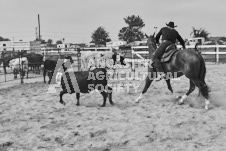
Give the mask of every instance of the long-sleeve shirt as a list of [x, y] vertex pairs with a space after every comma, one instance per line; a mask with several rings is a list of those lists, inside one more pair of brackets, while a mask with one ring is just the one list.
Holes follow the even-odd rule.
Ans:
[[162, 40], [168, 40], [175, 44], [177, 39], [178, 39], [178, 40], [183, 47], [184, 49], [185, 47], [185, 43], [184, 41], [178, 32], [173, 28], [167, 27], [163, 27], [156, 36], [155, 41], [156, 39], [156, 43], [159, 43], [159, 39], [162, 34]]

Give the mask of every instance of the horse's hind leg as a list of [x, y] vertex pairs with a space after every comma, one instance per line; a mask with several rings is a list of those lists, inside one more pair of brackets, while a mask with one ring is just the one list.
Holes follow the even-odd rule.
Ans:
[[178, 102], [179, 105], [183, 104], [185, 99], [186, 99], [188, 95], [189, 95], [193, 92], [195, 88], [195, 84], [190, 80], [190, 87], [187, 93], [182, 96]]
[[209, 89], [205, 82], [206, 81], [197, 80], [193, 82], [195, 83], [194, 84], [199, 88], [200, 93], [205, 99], [205, 109], [207, 109], [208, 111], [209, 107], [209, 103], [210, 105], [209, 98]]

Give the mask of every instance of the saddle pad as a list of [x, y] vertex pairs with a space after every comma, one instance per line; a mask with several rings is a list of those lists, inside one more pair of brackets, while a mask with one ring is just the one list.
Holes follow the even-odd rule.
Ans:
[[172, 50], [177, 48], [175, 44], [173, 44], [169, 45], [165, 50], [165, 54], [166, 53]]
[[169, 62], [174, 54], [175, 53], [179, 50], [176, 49], [173, 49], [167, 52], [162, 55], [160, 61], [163, 62]]

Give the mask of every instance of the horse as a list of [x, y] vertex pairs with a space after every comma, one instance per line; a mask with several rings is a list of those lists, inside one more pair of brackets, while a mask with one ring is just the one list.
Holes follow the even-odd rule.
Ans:
[[46, 83], [45, 77], [47, 72], [48, 74], [49, 79], [48, 83], [50, 84], [52, 78], [55, 70], [59, 70], [58, 69], [57, 63], [59, 63], [60, 65], [61, 61], [67, 62], [68, 59], [71, 62], [69, 63], [74, 63], [73, 58], [72, 60], [72, 56], [62, 55], [60, 56], [49, 56], [49, 58], [48, 59], [44, 61], [44, 65], [43, 72], [44, 83]]
[[9, 67], [9, 64], [10, 60], [17, 58], [19, 58], [19, 56], [20, 56], [18, 52], [10, 51], [2, 51], [0, 55], [1, 55], [0, 60], [0, 66], [2, 64], [4, 71], [5, 74], [7, 74], [6, 66], [7, 67]]
[[18, 78], [17, 77], [17, 75], [19, 72], [22, 78], [25, 76], [25, 71], [27, 75], [27, 80], [28, 78], [28, 74], [29, 70], [28, 69], [28, 61], [26, 57], [21, 57], [23, 58], [16, 58], [9, 61], [9, 65], [12, 69], [13, 68], [14, 79]]
[[[184, 101], [188, 96], [190, 94], [194, 91], [195, 87], [199, 87], [199, 95], [203, 96], [205, 100], [205, 109], [209, 110], [209, 105], [210, 103], [209, 98], [209, 94], [210, 90], [205, 81], [206, 71], [206, 67], [204, 59], [200, 53], [192, 49], [186, 49], [182, 50], [179, 50], [172, 54], [171, 59], [167, 62], [162, 62], [162, 67], [163, 65], [164, 70], [167, 74], [170, 73], [170, 75], [175, 75], [172, 73], [177, 73], [177, 77], [184, 75], [190, 80], [190, 87], [188, 91], [181, 97], [176, 97], [179, 98], [178, 103], [180, 105], [184, 103]], [[149, 66], [148, 69], [148, 75], [146, 79], [145, 85], [142, 92], [139, 96], [135, 101], [137, 103], [140, 101], [143, 95], [148, 89], [153, 81], [155, 81], [150, 77], [155, 77], [156, 73], [157, 75], [155, 68]], [[150, 52], [152, 56], [155, 51], [157, 47], [155, 41], [154, 34], [150, 36], [145, 35], [148, 39], [147, 43], [149, 51]], [[170, 78], [166, 78], [168, 79], [165, 79], [169, 90], [173, 93], [174, 93], [170, 83]]]
[[36, 74], [40, 74], [40, 68], [43, 63], [43, 56], [41, 54], [37, 54], [32, 52], [30, 53], [24, 54], [23, 57], [26, 57], [28, 61], [28, 67], [32, 68], [30, 69], [33, 70], [33, 74], [35, 72]]

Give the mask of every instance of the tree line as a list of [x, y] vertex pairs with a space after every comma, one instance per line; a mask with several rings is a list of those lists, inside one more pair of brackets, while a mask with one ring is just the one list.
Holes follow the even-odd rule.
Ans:
[[[138, 15], [139, 16], [133, 15], [132, 15], [124, 18], [123, 18], [126, 24], [126, 26], [121, 28], [119, 31], [118, 36], [119, 40], [122, 40], [127, 42], [128, 43], [136, 41], [141, 41], [144, 37], [144, 33], [141, 31], [145, 24], [142, 18]], [[109, 32], [106, 31], [104, 27], [100, 26], [92, 33], [91, 38], [92, 39], [91, 43], [93, 43], [96, 45], [106, 45], [106, 43], [111, 41], [111, 39], [109, 35]], [[209, 32], [207, 31], [203, 28], [198, 28], [192, 27], [191, 37], [204, 37], [207, 41], [208, 39]], [[44, 40], [45, 39], [40, 39], [40, 43], [41, 41], [41, 44], [45, 44], [50, 47], [51, 47], [54, 45], [52, 39]], [[9, 41], [9, 39], [8, 38], [4, 38], [0, 36], [0, 41]], [[57, 39], [56, 44], [62, 44], [64, 39], [62, 40], [58, 40]], [[35, 39], [38, 40], [39, 40], [39, 39]]]

